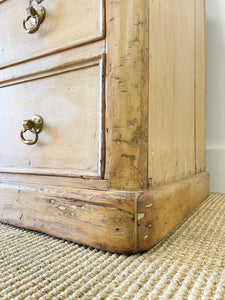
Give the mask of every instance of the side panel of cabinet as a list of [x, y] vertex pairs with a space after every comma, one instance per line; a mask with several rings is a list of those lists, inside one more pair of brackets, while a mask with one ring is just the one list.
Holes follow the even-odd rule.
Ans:
[[195, 50], [195, 0], [150, 0], [149, 17], [150, 24], [149, 37], [149, 145], [148, 159], [150, 183], [155, 186], [186, 177], [195, 174]]

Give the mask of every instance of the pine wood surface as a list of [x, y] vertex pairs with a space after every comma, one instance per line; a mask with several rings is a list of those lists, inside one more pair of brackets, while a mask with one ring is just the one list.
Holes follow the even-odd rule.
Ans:
[[106, 158], [107, 160], [105, 178], [109, 180], [111, 189], [134, 190], [147, 188], [147, 144], [148, 88], [148, 0], [124, 0], [122, 1], [107, 1], [106, 10], [106, 42], [107, 46], [106, 65]]
[[109, 183], [107, 180], [94, 178], [84, 178], [74, 177], [64, 176], [66, 177], [58, 176], [54, 176], [30, 174], [16, 173], [12, 173], [2, 172], [4, 173], [0, 173], [0, 181], [3, 182], [19, 182], [27, 184], [27, 183], [40, 184], [44, 185], [53, 186], [70, 187], [83, 189], [100, 190], [109, 190]]
[[[0, 183], [0, 211], [1, 221], [22, 227], [40, 231], [79, 243], [85, 244], [94, 247], [117, 252], [136, 252], [136, 229], [135, 208], [137, 196], [135, 192], [124, 192], [100, 191], [84, 189], [79, 189], [63, 187], [57, 187], [27, 183], [13, 182], [8, 181]], [[5, 200], [7, 196], [8, 201]]]
[[206, 171], [199, 174], [151, 189], [141, 195], [138, 201], [138, 245], [137, 247], [139, 251], [144, 251], [149, 249], [159, 242], [164, 237], [173, 230], [175, 226], [181, 222], [186, 217], [204, 200], [209, 196], [209, 175]]
[[149, 34], [149, 121], [148, 125], [149, 141], [148, 161], [149, 165], [149, 178], [151, 178], [151, 185], [155, 187], [159, 185], [195, 174], [195, 62], [196, 59], [195, 54], [196, 49], [195, 42], [195, 0], [154, 0], [150, 1], [149, 16], [150, 21]]
[[1, 47], [0, 64], [0, 68], [21, 61], [25, 61], [29, 59], [62, 50], [82, 44], [98, 40], [103, 38], [105, 33], [104, 0], [70, 0], [64, 1], [58, 0], [41, 2], [40, 6], [44, 7], [46, 11], [46, 16], [38, 31], [34, 34], [28, 34], [23, 31], [23, 20], [26, 16], [26, 9], [29, 5], [29, 1], [19, 0], [11, 0], [0, 3], [0, 15], [1, 23], [6, 25], [0, 27], [0, 41]]
[[[0, 94], [1, 100], [0, 123], [2, 129], [0, 135], [0, 221], [40, 231], [77, 242], [111, 251], [132, 253], [149, 249], [168, 233], [203, 200], [209, 195], [209, 176], [205, 171], [205, 74], [206, 70], [205, 31], [205, 0], [104, 0], [68, 1], [64, 4], [59, 1], [43, 1], [42, 5], [46, 7], [46, 17], [37, 34], [29, 35], [22, 31], [22, 21], [27, 5], [21, 0], [11, 0], [0, 3], [1, 24], [8, 24], [0, 29]], [[19, 137], [23, 121], [35, 114], [41, 115], [45, 122], [37, 144], [31, 147], [23, 144]], [[8, 18], [13, 13], [16, 18]]]
[[195, 131], [196, 139], [196, 173], [201, 172], [205, 170], [206, 162], [206, 17], [205, 0], [199, 0], [195, 2], [196, 6], [196, 111], [195, 115], [196, 121], [196, 133]]
[[[5, 127], [1, 135], [0, 164], [0, 170], [9, 172], [75, 176], [86, 176], [101, 177], [102, 145], [101, 137], [102, 123], [102, 72], [102, 66], [101, 61], [96, 61], [95, 65], [90, 65], [83, 69], [71, 70], [68, 72], [66, 68], [62, 69], [59, 74], [53, 76], [40, 78], [36, 80], [28, 81], [22, 84], [1, 88], [0, 93], [0, 98], [5, 100], [1, 102], [1, 125]], [[43, 118], [44, 122], [43, 130], [39, 133], [39, 141], [35, 146], [29, 147], [22, 142], [19, 134], [22, 129], [23, 120], [27, 120], [35, 114], [39, 114]], [[33, 139], [33, 134], [25, 134], [26, 139]], [[12, 152], [6, 151], [11, 147], [15, 150]]]
[[74, 48], [47, 56], [45, 56], [37, 60], [30, 60], [26, 62], [21, 64], [17, 64], [0, 70], [0, 87], [11, 85], [24, 82], [28, 80], [31, 80], [56, 74], [61, 72], [75, 69], [84, 68], [92, 64], [96, 64], [96, 60], [98, 60], [102, 57], [105, 52], [105, 39], [97, 42]]
[[[0, 181], [0, 211], [1, 221], [7, 223], [22, 227], [40, 231], [59, 237], [98, 248], [114, 252], [127, 253], [135, 253], [140, 251], [144, 251], [152, 247], [164, 237], [185, 217], [204, 200], [209, 196], [209, 177], [207, 172], [201, 172], [203, 173], [147, 191], [141, 192], [102, 191], [55, 186], [11, 181]], [[7, 203], [5, 200], [7, 196]]]

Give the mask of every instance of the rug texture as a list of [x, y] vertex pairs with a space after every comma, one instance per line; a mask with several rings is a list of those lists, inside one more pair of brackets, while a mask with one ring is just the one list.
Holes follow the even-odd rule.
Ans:
[[39, 233], [21, 229], [8, 225], [0, 224], [0, 299], [100, 299], [128, 299], [150, 300], [159, 299], [189, 299], [193, 300], [208, 299], [214, 299], [221, 300], [225, 299], [225, 195], [217, 194], [211, 194], [209, 198], [165, 239], [154, 248], [146, 253], [131, 256], [114, 254], [86, 247]]

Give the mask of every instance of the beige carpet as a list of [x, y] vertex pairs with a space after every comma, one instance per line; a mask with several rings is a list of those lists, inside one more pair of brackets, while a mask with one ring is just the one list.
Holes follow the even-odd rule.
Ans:
[[142, 254], [129, 256], [113, 254], [84, 247], [39, 233], [28, 231], [11, 226], [0, 224], [0, 299], [107, 299], [138, 299], [142, 300], [165, 299], [214, 299], [221, 300], [225, 299], [225, 195], [213, 194], [166, 239], [149, 252]]

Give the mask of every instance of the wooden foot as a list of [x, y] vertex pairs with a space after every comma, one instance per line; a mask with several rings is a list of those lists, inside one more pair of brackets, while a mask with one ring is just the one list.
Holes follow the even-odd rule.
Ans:
[[159, 242], [163, 238], [168, 234], [186, 217], [204, 200], [209, 196], [209, 175], [206, 171], [197, 175], [193, 176], [149, 190], [141, 195], [138, 201], [138, 234], [137, 245], [138, 251], [144, 251], [149, 249]]

